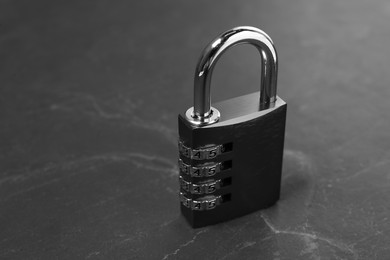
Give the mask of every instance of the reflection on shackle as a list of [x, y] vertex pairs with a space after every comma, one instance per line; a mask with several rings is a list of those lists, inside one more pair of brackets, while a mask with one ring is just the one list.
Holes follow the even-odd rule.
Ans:
[[273, 106], [276, 100], [277, 80], [277, 73], [278, 69], [277, 62], [277, 54], [271, 39], [266, 33], [261, 30], [254, 27], [245, 26], [234, 28], [224, 33], [211, 42], [203, 51], [198, 63], [195, 71], [194, 90], [194, 107], [187, 111], [187, 119], [189, 116], [192, 118], [191, 123], [199, 125], [211, 124], [217, 122], [220, 116], [218, 110], [211, 107], [210, 86], [213, 69], [216, 63], [223, 53], [229, 48], [236, 45], [246, 43], [255, 46], [258, 50], [261, 56], [263, 69], [261, 69], [260, 96], [260, 109], [266, 109]]

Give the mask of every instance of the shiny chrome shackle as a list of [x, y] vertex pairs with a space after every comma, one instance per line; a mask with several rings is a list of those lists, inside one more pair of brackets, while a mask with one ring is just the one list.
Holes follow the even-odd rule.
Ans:
[[225, 51], [229, 48], [236, 45], [246, 43], [255, 46], [258, 50], [261, 56], [262, 62], [260, 89], [260, 105], [261, 109], [266, 109], [273, 106], [276, 99], [278, 66], [277, 61], [277, 54], [271, 39], [267, 34], [258, 28], [246, 26], [237, 27], [223, 33], [206, 46], [201, 55], [195, 70], [194, 89], [194, 107], [187, 110], [186, 115], [189, 122], [198, 126], [211, 124], [217, 122], [220, 117], [219, 111], [211, 106], [210, 87], [213, 69], [218, 60]]

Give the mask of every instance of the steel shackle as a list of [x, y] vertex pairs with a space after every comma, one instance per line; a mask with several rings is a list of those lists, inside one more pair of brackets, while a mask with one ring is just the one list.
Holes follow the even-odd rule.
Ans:
[[[234, 28], [223, 33], [209, 44], [203, 51], [198, 62], [195, 72], [194, 87], [194, 107], [187, 110], [187, 117], [194, 125], [205, 125], [214, 123], [218, 121], [220, 116], [219, 111], [211, 106], [210, 87], [213, 69], [218, 60], [226, 50], [235, 45], [246, 43], [255, 46], [260, 53], [262, 61], [261, 79], [260, 86], [260, 105], [261, 109], [271, 108], [276, 100], [278, 66], [277, 61], [277, 54], [271, 39], [267, 34], [258, 28], [246, 26]], [[191, 120], [188, 116], [191, 115]]]

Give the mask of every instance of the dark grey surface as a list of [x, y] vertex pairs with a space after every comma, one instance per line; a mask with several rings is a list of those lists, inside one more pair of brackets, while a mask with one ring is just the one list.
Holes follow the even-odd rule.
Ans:
[[[62, 1], [3, 1], [0, 6], [0, 259], [304, 259], [390, 259], [390, 172], [390, 114], [390, 72], [390, 4], [385, 0], [296, 1]], [[177, 114], [191, 106], [193, 74], [197, 59], [204, 45], [221, 32], [237, 25], [251, 25], [261, 28], [273, 38], [280, 56], [278, 93], [289, 105], [287, 124], [281, 199], [276, 206], [223, 224], [192, 230], [179, 214], [177, 171]], [[246, 45], [227, 52], [216, 67], [213, 82], [213, 101], [257, 91], [260, 61], [255, 50]]]

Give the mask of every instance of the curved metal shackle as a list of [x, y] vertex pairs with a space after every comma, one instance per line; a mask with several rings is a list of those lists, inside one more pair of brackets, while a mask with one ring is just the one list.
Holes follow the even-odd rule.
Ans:
[[277, 65], [277, 54], [271, 39], [267, 34], [258, 28], [246, 26], [237, 27], [225, 32], [215, 39], [204, 49], [196, 67], [194, 85], [194, 105], [192, 117], [202, 121], [206, 118], [212, 115], [213, 111], [211, 109], [210, 86], [213, 69], [216, 63], [223, 53], [229, 48], [235, 45], [243, 43], [247, 43], [256, 47], [260, 53], [263, 67], [262, 69], [260, 87], [260, 107], [267, 108], [271, 106], [276, 100], [278, 63]]

